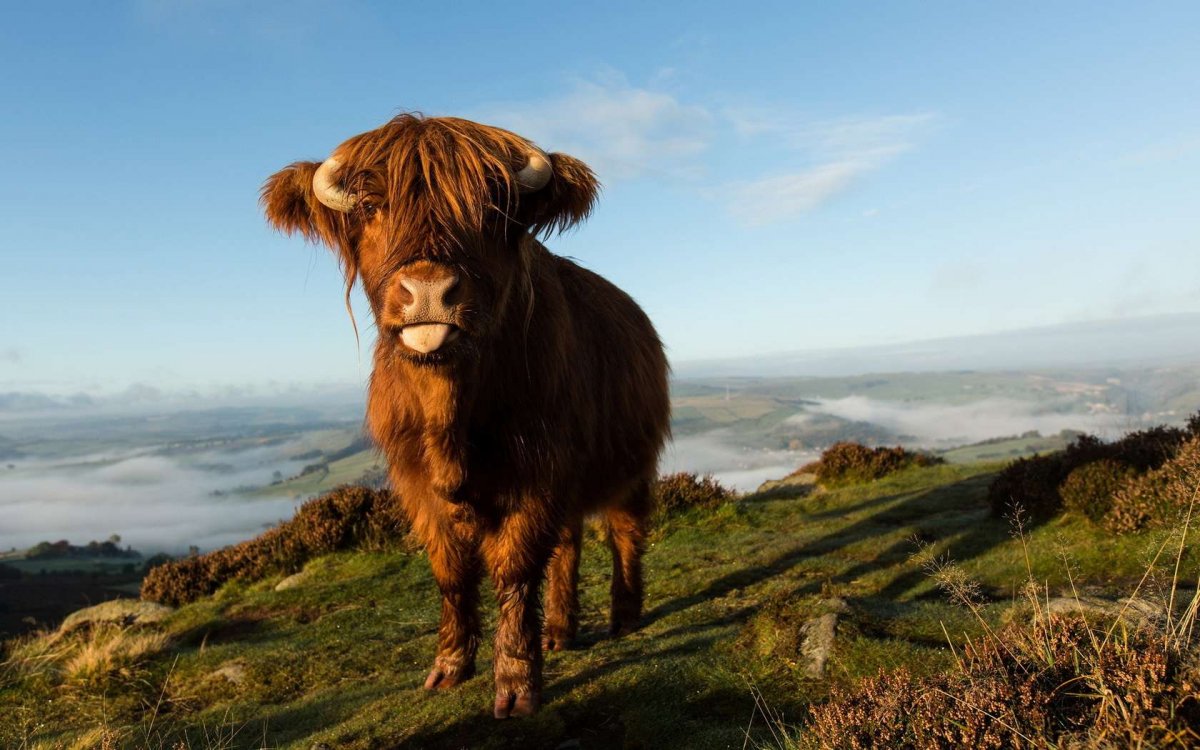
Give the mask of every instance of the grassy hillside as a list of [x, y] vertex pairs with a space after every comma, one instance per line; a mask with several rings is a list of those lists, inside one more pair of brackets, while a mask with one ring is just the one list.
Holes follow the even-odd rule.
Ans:
[[[974, 463], [908, 470], [875, 482], [796, 496], [776, 494], [675, 517], [657, 531], [647, 555], [647, 615], [643, 629], [619, 641], [606, 638], [608, 553], [595, 535], [587, 541], [582, 572], [582, 647], [547, 656], [545, 706], [534, 719], [496, 723], [491, 717], [490, 643], [480, 650], [480, 675], [448, 695], [420, 691], [434, 648], [439, 599], [422, 554], [345, 552], [313, 560], [284, 590], [275, 591], [280, 578], [227, 587], [147, 628], [107, 626], [9, 643], [0, 681], [0, 747], [210, 747], [233, 748], [517, 747], [740, 748], [783, 744], [755, 704], [760, 700], [802, 739], [807, 708], [827, 698], [830, 689], [902, 665], [918, 675], [950, 670], [956, 662], [946, 637], [958, 647], [1017, 615], [1016, 594], [1026, 580], [1026, 553], [1004, 522], [990, 518], [985, 495], [997, 465]], [[1029, 566], [1052, 596], [1074, 586], [1086, 595], [1116, 597], [1133, 589], [1164, 537], [1156, 532], [1115, 538], [1081, 519], [1065, 516], [1030, 531]], [[956, 560], [980, 584], [979, 618], [948, 601], [912, 557], [919, 543]], [[801, 644], [813, 617], [839, 612], [833, 650], [820, 678]], [[1196, 581], [1196, 556], [1184, 558], [1184, 580]]]

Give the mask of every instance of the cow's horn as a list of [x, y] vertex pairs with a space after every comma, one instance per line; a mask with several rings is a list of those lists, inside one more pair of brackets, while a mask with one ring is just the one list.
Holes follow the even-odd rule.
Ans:
[[333, 178], [334, 173], [340, 168], [341, 162], [334, 157], [330, 157], [322, 163], [313, 176], [313, 184], [314, 194], [320, 203], [333, 210], [344, 213], [351, 211], [356, 203], [356, 197], [338, 187]]
[[553, 169], [549, 159], [541, 150], [531, 147], [527, 164], [516, 174], [515, 180], [521, 192], [534, 192], [544, 188], [551, 178]]

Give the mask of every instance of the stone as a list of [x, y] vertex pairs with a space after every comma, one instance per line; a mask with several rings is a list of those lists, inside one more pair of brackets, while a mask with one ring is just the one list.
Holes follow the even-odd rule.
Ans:
[[1042, 605], [1048, 614], [1068, 615], [1081, 614], [1088, 616], [1099, 616], [1109, 618], [1121, 617], [1131, 624], [1139, 624], [1161, 620], [1164, 616], [1163, 608], [1155, 605], [1147, 600], [1126, 598], [1115, 601], [1086, 596], [1078, 597], [1055, 597]]
[[801, 642], [800, 653], [804, 660], [804, 672], [807, 677], [819, 679], [824, 676], [827, 662], [834, 646], [839, 615], [832, 611], [806, 622], [801, 628]]
[[275, 592], [279, 592], [295, 588], [302, 584], [307, 578], [307, 574], [303, 571], [284, 577], [274, 588]]
[[59, 628], [59, 632], [64, 634], [95, 623], [115, 623], [123, 626], [151, 624], [159, 622], [175, 611], [172, 607], [156, 603], [134, 599], [123, 598], [112, 600], [74, 612], [67, 616]]

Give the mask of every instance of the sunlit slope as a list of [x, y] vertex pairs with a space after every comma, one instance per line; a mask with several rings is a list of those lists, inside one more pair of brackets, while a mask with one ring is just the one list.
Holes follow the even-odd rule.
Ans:
[[[167, 635], [164, 642], [128, 659], [114, 657], [110, 669], [82, 670], [74, 660], [88, 637], [80, 635], [25, 644], [13, 650], [0, 687], [0, 714], [17, 718], [0, 725], [0, 746], [59, 747], [86, 737], [97, 744], [104, 728], [128, 746], [170, 747], [181, 738], [193, 747], [218, 746], [210, 738], [226, 737], [220, 747], [348, 748], [555, 747], [572, 740], [582, 747], [741, 748], [754, 708], [754, 691], [791, 719], [837, 684], [905, 663], [918, 673], [946, 669], [954, 662], [946, 638], [978, 637], [982, 626], [971, 615], [945, 601], [911, 557], [917, 538], [961, 562], [981, 583], [983, 614], [994, 626], [1011, 615], [1014, 590], [1026, 579], [1024, 554], [1005, 523], [989, 517], [984, 496], [995, 465], [969, 463], [910, 470], [877, 482], [799, 496], [776, 495], [676, 517], [655, 533], [647, 557], [647, 614], [644, 628], [620, 641], [607, 639], [608, 556], [599, 538], [588, 538], [582, 572], [582, 647], [547, 656], [545, 707], [533, 720], [496, 723], [491, 719], [490, 644], [480, 650], [480, 675], [452, 693], [428, 694], [419, 689], [434, 650], [439, 605], [427, 562], [419, 553], [343, 553], [312, 561], [287, 590], [275, 591], [279, 578], [225, 587], [217, 595], [183, 608], [147, 631]], [[1069, 555], [1076, 584], [1096, 596], [1126, 591], [1159, 540], [1154, 534], [1115, 539], [1077, 519], [1065, 517], [1031, 531], [1033, 573], [1056, 591], [1069, 586], [1059, 552]], [[833, 649], [822, 678], [807, 677], [809, 666], [797, 647], [799, 630], [816, 615], [840, 611]], [[767, 740], [761, 719], [751, 726], [752, 736]]]

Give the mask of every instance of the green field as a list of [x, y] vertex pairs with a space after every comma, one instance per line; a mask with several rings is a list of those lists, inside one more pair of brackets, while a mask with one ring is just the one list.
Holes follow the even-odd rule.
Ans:
[[[1025, 553], [1006, 523], [988, 516], [984, 495], [997, 465], [975, 463], [913, 469], [876, 482], [798, 497], [775, 494], [676, 517], [655, 533], [647, 555], [647, 610], [643, 629], [618, 641], [606, 637], [608, 556], [598, 537], [588, 539], [583, 566], [581, 648], [547, 656], [545, 706], [535, 718], [497, 723], [491, 717], [490, 645], [480, 650], [480, 675], [449, 694], [428, 694], [419, 689], [433, 653], [439, 600], [422, 554], [342, 553], [311, 561], [299, 586], [276, 593], [277, 577], [248, 585], [236, 584], [174, 613], [160, 626], [120, 635], [140, 639], [136, 657], [82, 674], [77, 662], [95, 634], [13, 643], [0, 683], [0, 747], [98, 747], [107, 734], [112, 747], [331, 748], [590, 747], [692, 748], [780, 747], [756, 708], [756, 694], [801, 737], [805, 710], [834, 686], [904, 664], [920, 674], [949, 669], [956, 660], [947, 643], [981, 636], [982, 623], [944, 598], [913, 558], [916, 538], [957, 561], [980, 583], [982, 615], [992, 628], [1017, 614], [1013, 601], [1026, 576]], [[1115, 538], [1076, 518], [1062, 517], [1029, 533], [1030, 566], [1052, 596], [1076, 586], [1090, 595], [1114, 597], [1131, 590], [1162, 537], [1157, 533]], [[804, 620], [835, 608], [845, 608], [824, 678], [807, 677], [795, 643]], [[1195, 581], [1198, 561], [1193, 551], [1184, 560], [1183, 579]]]
[[266, 486], [255, 491], [255, 495], [280, 495], [300, 499], [310, 497], [342, 484], [356, 483], [368, 470], [383, 468], [383, 460], [375, 449], [366, 449], [324, 465], [323, 469], [287, 479], [280, 483]]

